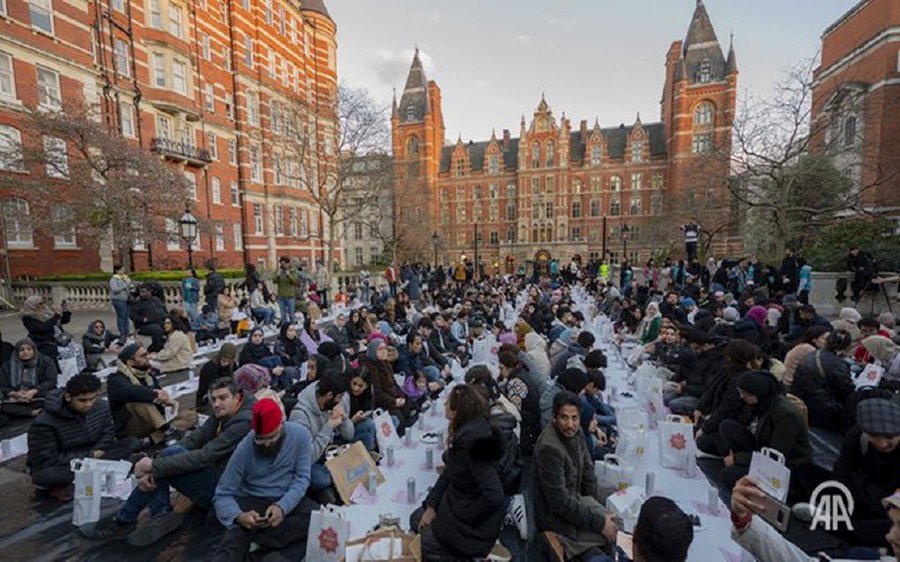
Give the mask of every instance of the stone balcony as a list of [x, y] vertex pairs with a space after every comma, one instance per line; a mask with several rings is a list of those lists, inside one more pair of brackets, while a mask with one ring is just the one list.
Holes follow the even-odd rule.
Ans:
[[167, 158], [177, 161], [182, 161], [192, 165], [204, 167], [213, 161], [208, 150], [203, 148], [199, 148], [193, 145], [165, 138], [157, 137], [152, 139], [151, 144], [151, 151], [162, 155]]

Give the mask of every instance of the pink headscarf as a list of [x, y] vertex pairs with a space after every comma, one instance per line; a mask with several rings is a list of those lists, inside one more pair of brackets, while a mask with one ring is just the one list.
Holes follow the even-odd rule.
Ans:
[[767, 317], [767, 312], [766, 308], [760, 305], [755, 306], [751, 307], [746, 316], [755, 322], [758, 326], [763, 327], [765, 324]]

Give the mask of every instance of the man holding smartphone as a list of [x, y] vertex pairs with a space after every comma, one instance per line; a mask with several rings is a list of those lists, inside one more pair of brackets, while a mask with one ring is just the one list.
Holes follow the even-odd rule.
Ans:
[[310, 481], [310, 435], [306, 428], [296, 423], [285, 422], [280, 406], [271, 398], [263, 398], [254, 405], [251, 417], [252, 430], [237, 446], [217, 486], [214, 501], [217, 520], [227, 528], [212, 559], [218, 561], [232, 561], [243, 560], [254, 541], [266, 549], [278, 551], [287, 559], [300, 559], [304, 555], [311, 511], [318, 505], [304, 497]]

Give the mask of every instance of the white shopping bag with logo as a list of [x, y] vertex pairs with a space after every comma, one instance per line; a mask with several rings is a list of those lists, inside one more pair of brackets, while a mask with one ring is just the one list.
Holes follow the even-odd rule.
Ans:
[[781, 502], [785, 502], [788, 494], [791, 474], [790, 469], [786, 467], [784, 455], [778, 450], [766, 447], [762, 447], [761, 451], [753, 452], [748, 475], [756, 479], [759, 483], [761, 489], [769, 495]]
[[307, 537], [306, 560], [321, 562], [340, 562], [343, 557], [349, 535], [349, 522], [344, 519], [343, 515], [332, 506], [326, 505], [312, 512], [310, 521], [309, 530]]
[[96, 523], [100, 518], [101, 491], [103, 482], [103, 473], [83, 466], [81, 470], [73, 470], [74, 476], [73, 515], [72, 521], [74, 525], [79, 527], [89, 523]]
[[662, 378], [658, 376], [654, 368], [651, 373], [637, 373], [635, 380], [635, 384], [636, 390], [639, 396], [649, 398], [658, 393], [662, 392], [664, 382]]
[[382, 455], [385, 455], [390, 446], [396, 449], [400, 448], [400, 440], [389, 413], [379, 408], [374, 411], [372, 418], [376, 429], [375, 435], [378, 447]]
[[622, 518], [626, 532], [631, 532], [634, 528], [637, 522], [641, 507], [644, 500], [645, 490], [639, 486], [628, 486], [627, 488], [621, 489], [607, 497], [606, 502], [606, 507], [614, 514]]
[[647, 412], [642, 411], [635, 407], [626, 407], [616, 409], [617, 426], [620, 433], [627, 431], [646, 431], [649, 427], [649, 420]]
[[624, 459], [617, 455], [611, 454], [607, 454], [602, 461], [595, 461], [595, 475], [597, 482], [599, 488], [609, 490], [621, 490], [626, 488], [633, 482], [634, 476], [634, 468], [626, 464]]
[[620, 432], [618, 441], [615, 449], [616, 455], [623, 459], [626, 463], [632, 466], [639, 467], [644, 466], [649, 452], [649, 434], [643, 431], [630, 431]]
[[657, 387], [655, 386], [651, 388], [646, 398], [646, 406], [651, 426], [654, 426], [660, 422], [664, 421], [668, 412], [664, 404], [662, 385]]
[[879, 385], [884, 373], [884, 368], [880, 364], [874, 363], [869, 363], [863, 370], [854, 380], [854, 383], [857, 389], [868, 387], [876, 387]]
[[665, 420], [659, 423], [661, 465], [664, 467], [683, 470], [688, 468], [688, 463], [692, 462], [695, 448], [693, 426], [685, 417], [674, 415], [668, 415]]

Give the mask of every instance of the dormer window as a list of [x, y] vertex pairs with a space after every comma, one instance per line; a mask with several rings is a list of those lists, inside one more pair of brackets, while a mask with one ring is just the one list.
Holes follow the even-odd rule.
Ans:
[[602, 162], [601, 147], [599, 146], [592, 146], [590, 152], [590, 166], [600, 166]]
[[709, 83], [711, 80], [711, 64], [709, 59], [703, 59], [700, 65], [700, 68], [698, 74], [698, 81], [701, 83]]
[[632, 143], [632, 162], [643, 162], [643, 141], [637, 140]]
[[495, 175], [499, 173], [499, 157], [496, 155], [491, 155], [489, 158], [489, 174]]
[[415, 120], [415, 111], [413, 106], [408, 106], [410, 107], [407, 107], [406, 115], [406, 119], [407, 121], [411, 121]]

